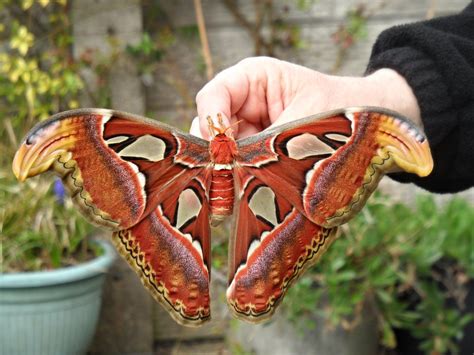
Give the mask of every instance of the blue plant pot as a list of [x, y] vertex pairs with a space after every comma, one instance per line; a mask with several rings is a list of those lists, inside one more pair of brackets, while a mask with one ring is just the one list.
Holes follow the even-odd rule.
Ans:
[[102, 287], [105, 279], [105, 275], [115, 258], [115, 251], [109, 243], [102, 241], [98, 241], [104, 252], [94, 260], [75, 266], [52, 271], [6, 274], [0, 275], [0, 354], [84, 354], [87, 350], [94, 334], [100, 310]]

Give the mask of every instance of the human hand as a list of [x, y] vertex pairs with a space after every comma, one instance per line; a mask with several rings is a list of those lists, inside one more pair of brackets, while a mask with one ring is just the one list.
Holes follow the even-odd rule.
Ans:
[[321, 112], [351, 106], [378, 106], [394, 110], [409, 118], [416, 124], [421, 126], [420, 112], [416, 98], [404, 78], [392, 69], [381, 69], [366, 77], [349, 77], [328, 75], [291, 63], [268, 57], [252, 57], [243, 60], [218, 74], [200, 90], [196, 97], [198, 116], [194, 120], [190, 130], [192, 134], [209, 139], [207, 116], [215, 117], [217, 113], [223, 113], [226, 126], [241, 121], [233, 127], [234, 138], [242, 138], [257, 133], [271, 125], [280, 124]]

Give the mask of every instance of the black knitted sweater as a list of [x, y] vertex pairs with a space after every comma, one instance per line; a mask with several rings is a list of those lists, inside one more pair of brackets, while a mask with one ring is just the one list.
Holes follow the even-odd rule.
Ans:
[[394, 179], [401, 182], [412, 182], [428, 190], [435, 192], [455, 192], [474, 186], [474, 1], [466, 9], [457, 15], [442, 17], [426, 21], [394, 27], [382, 32], [373, 47], [367, 70], [367, 74], [381, 68], [392, 68], [405, 78], [413, 90], [418, 102], [425, 131], [429, 141], [434, 160], [434, 170], [428, 177], [420, 178], [415, 175], [402, 173], [389, 175]]

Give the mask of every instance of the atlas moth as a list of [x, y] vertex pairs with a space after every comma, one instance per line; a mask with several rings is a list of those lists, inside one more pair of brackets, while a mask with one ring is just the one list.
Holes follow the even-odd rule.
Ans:
[[218, 122], [209, 121], [210, 142], [154, 120], [123, 112], [103, 109], [80, 109], [60, 113], [37, 125], [28, 133], [17, 152], [13, 164], [13, 171], [20, 181], [51, 169], [61, 176], [77, 206], [92, 223], [113, 230], [112, 239], [120, 253], [137, 273], [148, 290], [180, 324], [194, 326], [210, 319], [209, 283], [211, 271], [210, 248], [210, 225], [234, 214], [234, 225], [229, 244], [229, 266], [227, 300], [233, 314], [240, 319], [256, 322], [269, 318], [281, 302], [288, 288], [306, 268], [315, 263], [336, 237], [338, 226], [348, 221], [362, 208], [384, 173], [398, 169], [424, 177], [432, 171], [433, 163], [428, 142], [423, 132], [400, 114], [377, 107], [356, 107], [322, 113], [266, 129], [255, 135], [234, 141], [231, 129]]

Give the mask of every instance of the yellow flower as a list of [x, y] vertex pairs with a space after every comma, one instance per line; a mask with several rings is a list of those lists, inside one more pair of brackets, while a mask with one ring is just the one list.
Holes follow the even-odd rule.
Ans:
[[70, 100], [68, 104], [69, 108], [71, 109], [75, 109], [79, 107], [79, 104], [77, 100]]
[[25, 26], [20, 26], [17, 33], [11, 38], [10, 45], [12, 49], [17, 49], [22, 56], [25, 56], [33, 44], [34, 40], [34, 38], [33, 34], [31, 34]]
[[27, 10], [34, 4], [34, 0], [23, 0], [21, 5], [23, 10]]

